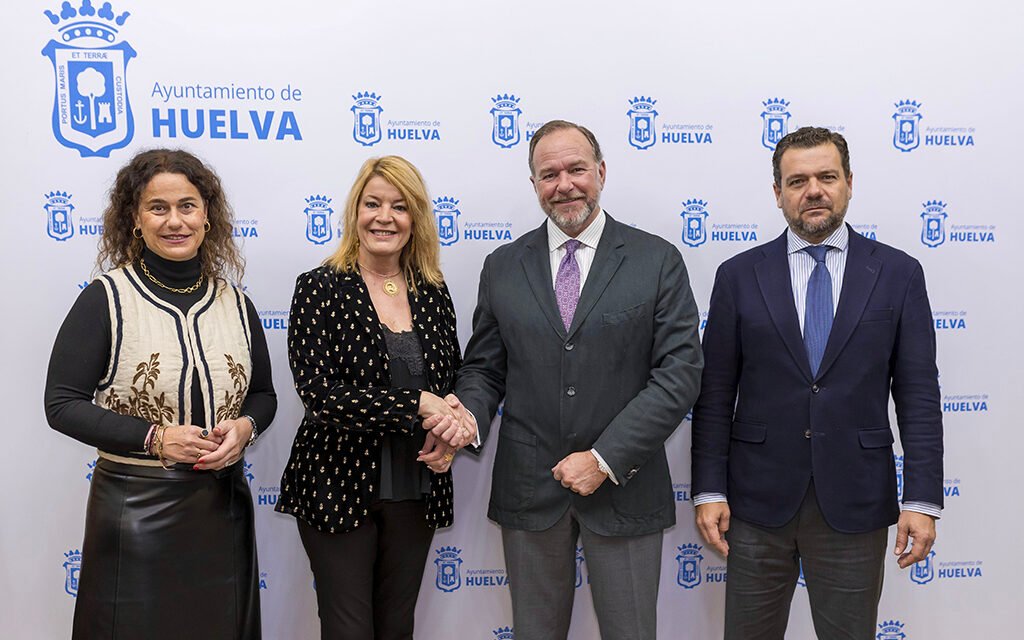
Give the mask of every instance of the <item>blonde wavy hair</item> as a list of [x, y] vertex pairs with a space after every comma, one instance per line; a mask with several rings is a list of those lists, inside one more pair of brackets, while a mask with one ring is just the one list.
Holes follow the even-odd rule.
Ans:
[[145, 242], [133, 234], [135, 219], [143, 192], [154, 176], [163, 173], [182, 174], [196, 188], [203, 200], [210, 228], [206, 233], [199, 252], [202, 273], [210, 278], [220, 277], [233, 282], [240, 282], [244, 273], [245, 262], [233, 239], [234, 213], [227, 201], [219, 178], [214, 171], [195, 156], [183, 150], [155, 149], [138, 153], [118, 173], [109, 194], [109, 202], [103, 214], [103, 234], [100, 240], [96, 266], [101, 271], [126, 266], [135, 262], [142, 254]]
[[400, 253], [400, 266], [415, 295], [417, 274], [428, 284], [439, 287], [444, 281], [440, 266], [440, 248], [438, 234], [425, 184], [421, 174], [413, 164], [400, 156], [386, 156], [367, 160], [360, 169], [347, 198], [343, 215], [344, 229], [339, 248], [323, 263], [340, 271], [357, 271], [360, 246], [357, 223], [360, 199], [367, 184], [373, 177], [381, 177], [398, 190], [405, 202], [411, 215], [412, 229], [410, 239]]

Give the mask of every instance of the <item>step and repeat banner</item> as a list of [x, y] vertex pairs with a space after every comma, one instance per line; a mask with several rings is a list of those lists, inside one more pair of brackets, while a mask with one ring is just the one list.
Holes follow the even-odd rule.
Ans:
[[[889, 559], [876, 634], [882, 640], [1017, 636], [1024, 556], [1014, 538], [1024, 520], [1009, 487], [1017, 485], [1024, 437], [1013, 412], [1022, 383], [1020, 210], [1022, 42], [1015, 28], [1024, 18], [1019, 3], [861, 3], [743, 2], [565, 3], [543, 2], [179, 2], [30, 0], [4, 7], [2, 138], [4, 319], [2, 379], [5, 419], [0, 540], [0, 635], [6, 638], [62, 638], [69, 634], [80, 566], [84, 511], [96, 451], [50, 430], [41, 411], [45, 368], [56, 331], [79, 292], [92, 279], [106, 193], [117, 170], [139, 149], [167, 146], [189, 150], [217, 168], [237, 214], [235, 234], [248, 262], [244, 285], [259, 311], [271, 350], [280, 406], [272, 428], [247, 455], [246, 472], [256, 507], [264, 638], [301, 640], [319, 637], [313, 580], [292, 518], [274, 513], [282, 470], [302, 412], [287, 365], [286, 332], [295, 276], [319, 264], [340, 241], [343, 203], [356, 170], [367, 157], [400, 153], [420, 167], [428, 183], [441, 236], [444, 271], [457, 307], [460, 339], [466, 344], [483, 257], [543, 223], [526, 167], [529, 139], [545, 120], [564, 117], [592, 128], [604, 148], [609, 173], [601, 204], [616, 218], [666, 238], [682, 251], [704, 320], [716, 266], [736, 253], [770, 240], [785, 229], [771, 190], [771, 152], [780, 136], [802, 125], [822, 125], [845, 134], [850, 144], [855, 188], [847, 219], [857, 232], [907, 251], [924, 264], [938, 339], [945, 435], [945, 511], [928, 561], [903, 572]], [[514, 632], [498, 528], [485, 517], [494, 444], [486, 443], [482, 457], [459, 455], [455, 462], [456, 523], [434, 537], [417, 611], [417, 638], [512, 639]], [[679, 523], [665, 534], [659, 602], [660, 637], [713, 638], [721, 636], [726, 564], [695, 532], [689, 474], [689, 421], [668, 442]], [[584, 549], [578, 549], [573, 640], [597, 638]], [[813, 638], [803, 584], [796, 594], [788, 638]]]

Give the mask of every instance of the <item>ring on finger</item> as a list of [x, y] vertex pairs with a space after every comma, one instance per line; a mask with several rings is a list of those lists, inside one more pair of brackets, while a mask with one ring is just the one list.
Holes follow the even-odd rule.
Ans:
[[203, 428], [199, 434], [201, 438], [205, 439], [209, 436], [210, 432], [208, 428]]

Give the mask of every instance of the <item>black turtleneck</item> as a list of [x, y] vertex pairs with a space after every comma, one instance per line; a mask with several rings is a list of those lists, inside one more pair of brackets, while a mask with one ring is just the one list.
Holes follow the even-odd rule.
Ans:
[[[95, 391], [107, 368], [111, 347], [111, 328], [106, 290], [99, 281], [94, 281], [83, 290], [65, 319], [58, 333], [49, 362], [44, 400], [46, 417], [52, 428], [83, 442], [112, 453], [140, 452], [151, 424], [139, 418], [118, 414], [93, 404]], [[272, 380], [270, 358], [262, 326], [252, 302], [245, 296], [252, 343], [252, 370], [249, 389], [240, 413], [254, 418], [261, 434], [269, 427], [275, 413], [277, 402]], [[200, 273], [199, 257], [180, 262], [166, 260], [146, 249], [142, 257], [153, 277], [174, 288], [187, 288], [198, 280]], [[185, 312], [204, 295], [210, 285], [207, 278], [196, 292], [180, 294], [167, 291], [143, 276], [141, 280], [148, 290], [157, 297]], [[193, 424], [203, 424], [205, 419], [198, 377], [194, 374], [192, 384]]]

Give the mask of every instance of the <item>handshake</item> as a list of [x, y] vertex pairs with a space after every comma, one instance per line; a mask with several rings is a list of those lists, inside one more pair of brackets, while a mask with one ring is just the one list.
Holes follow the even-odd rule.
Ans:
[[418, 415], [423, 418], [422, 425], [428, 432], [422, 449], [417, 460], [424, 463], [435, 473], [442, 473], [448, 471], [458, 450], [474, 442], [477, 436], [477, 424], [474, 416], [466, 409], [455, 395], [449, 394], [443, 399], [427, 391], [421, 391]]

